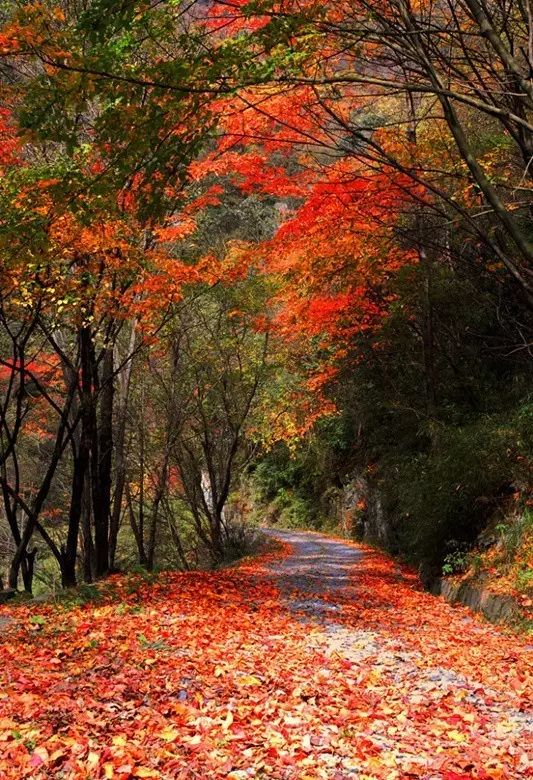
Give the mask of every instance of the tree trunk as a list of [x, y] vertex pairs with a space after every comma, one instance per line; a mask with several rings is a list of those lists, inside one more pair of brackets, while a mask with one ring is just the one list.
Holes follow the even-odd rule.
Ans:
[[422, 329], [423, 352], [424, 362], [424, 375], [427, 415], [431, 418], [435, 417], [437, 396], [436, 391], [435, 362], [434, 323], [432, 292], [432, 274], [431, 261], [426, 252], [424, 247], [420, 246], [419, 251], [420, 262], [424, 275], [424, 299]]
[[90, 443], [86, 431], [82, 430], [79, 451], [75, 459], [73, 471], [67, 538], [66, 542], [62, 547], [61, 563], [60, 563], [63, 587], [70, 587], [76, 585], [76, 564], [79, 532], [84, 504], [84, 485], [89, 466]]
[[27, 552], [21, 563], [22, 576], [24, 585], [24, 590], [31, 595], [32, 590], [34, 571], [34, 565], [37, 552], [37, 548], [33, 548], [32, 550]]
[[116, 420], [115, 453], [115, 488], [113, 504], [110, 521], [109, 538], [109, 565], [111, 572], [115, 567], [117, 540], [119, 531], [126, 480], [126, 460], [125, 455], [126, 427], [130, 382], [136, 338], [136, 323], [133, 322], [130, 336], [130, 340], [127, 353], [122, 370], [118, 372], [119, 399]]
[[211, 521], [211, 539], [213, 556], [215, 563], [220, 563], [224, 557], [224, 546], [222, 538], [222, 518], [219, 512], [215, 511], [210, 519]]
[[113, 397], [114, 393], [113, 378], [113, 348], [106, 348], [104, 356], [102, 370], [102, 377], [99, 404], [99, 414], [94, 420], [97, 425], [97, 430], [93, 431], [92, 445], [92, 482], [95, 558], [95, 572], [97, 577], [105, 576], [109, 570], [109, 521], [111, 498], [113, 431]]
[[137, 545], [139, 566], [147, 567], [147, 558], [145, 550], [143, 528], [141, 523], [137, 523], [134, 510], [130, 487], [128, 483], [126, 483], [125, 491], [126, 493], [130, 523], [131, 528]]
[[93, 582], [94, 559], [94, 546], [92, 537], [91, 518], [91, 503], [90, 488], [87, 478], [84, 485], [82, 513], [82, 539], [83, 561], [83, 566], [84, 582], [89, 583]]
[[92, 394], [92, 382], [93, 378], [92, 365], [93, 350], [92, 335], [89, 327], [85, 326], [80, 329], [79, 333], [81, 376], [81, 394], [80, 407], [81, 429], [78, 451], [75, 455], [73, 470], [67, 538], [66, 543], [62, 546], [60, 567], [63, 587], [70, 587], [76, 585], [76, 564], [79, 533], [84, 501], [83, 502], [85, 480], [89, 475], [91, 449], [93, 442], [94, 420], [94, 412]]
[[[28, 545], [38, 524], [38, 518], [50, 490], [54, 475], [63, 452], [65, 444], [65, 422], [69, 412], [71, 398], [68, 398], [65, 414], [61, 420], [57, 431], [53, 454], [45, 475], [38, 492], [31, 506], [27, 506], [18, 493], [14, 493], [13, 497], [27, 515], [27, 520], [20, 537], [20, 541], [14, 554], [11, 562], [8, 577], [9, 587], [17, 587], [18, 575], [21, 562], [26, 555]], [[54, 544], [52, 551], [59, 561], [60, 555]], [[2, 487], [10, 490], [7, 482], [2, 479]], [[47, 543], [50, 548], [51, 541], [48, 536]]]
[[167, 485], [169, 453], [167, 451], [165, 458], [159, 477], [158, 483], [152, 506], [152, 510], [150, 522], [147, 557], [147, 567], [149, 571], [153, 571], [154, 565], [159, 517], [159, 509], [164, 496]]

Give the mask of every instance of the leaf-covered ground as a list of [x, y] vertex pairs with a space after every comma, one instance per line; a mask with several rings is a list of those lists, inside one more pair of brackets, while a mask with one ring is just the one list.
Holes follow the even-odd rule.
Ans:
[[427, 780], [514, 779], [531, 777], [531, 650], [526, 640], [504, 634], [462, 608], [454, 608], [418, 589], [416, 580], [383, 555], [369, 551], [351, 565], [347, 578], [321, 593], [289, 593], [296, 582], [283, 567], [283, 559], [309, 574], [309, 561], [301, 560], [285, 546], [284, 551], [224, 572], [162, 575], [155, 584], [131, 577], [116, 578], [99, 602], [66, 609], [55, 604], [1, 609], [0, 778], [12, 779], [188, 778], [273, 779], [423, 778]]

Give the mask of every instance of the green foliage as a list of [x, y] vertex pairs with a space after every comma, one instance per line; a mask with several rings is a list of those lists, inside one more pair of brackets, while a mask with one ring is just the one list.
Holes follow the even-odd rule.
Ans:
[[501, 425], [501, 421], [487, 418], [463, 427], [450, 426], [439, 428], [435, 445], [426, 452], [386, 462], [380, 475], [389, 506], [394, 509], [397, 517], [396, 532], [399, 546], [413, 559], [439, 560], [450, 542], [463, 545], [472, 543], [494, 510], [501, 490], [512, 481], [513, 469], [506, 453], [514, 432]]
[[153, 584], [157, 582], [161, 573], [157, 570], [149, 571], [146, 567], [138, 564], [132, 566], [128, 576], [126, 587], [127, 592], [132, 594], [137, 592], [141, 588], [143, 584]]
[[349, 467], [350, 447], [349, 419], [347, 415], [321, 419], [311, 434], [300, 445], [295, 452], [284, 444], [279, 444], [261, 458], [252, 471], [251, 478], [260, 506], [267, 507], [270, 520], [286, 528], [310, 527], [318, 531], [332, 525], [328, 494], [342, 487], [344, 477]]
[[145, 649], [162, 651], [172, 649], [162, 640], [150, 640], [143, 634], [139, 634], [138, 639], [140, 646]]
[[442, 571], [443, 575], [452, 575], [464, 571], [468, 561], [466, 551], [458, 549], [445, 555], [442, 567]]
[[310, 527], [315, 528], [319, 525], [316, 507], [308, 498], [300, 495], [294, 490], [281, 489], [278, 493], [273, 503], [272, 508], [277, 519], [277, 523], [284, 528], [301, 528]]
[[[528, 485], [528, 468], [533, 452], [531, 389], [531, 367], [525, 350], [515, 348], [521, 334], [514, 324], [519, 315], [511, 292], [497, 280], [472, 276], [471, 271], [435, 265], [431, 270], [431, 311], [434, 343], [430, 378], [422, 334], [428, 311], [426, 270], [419, 266], [404, 268], [391, 283], [396, 300], [379, 334], [362, 334], [354, 340], [353, 352], [329, 390], [340, 410], [340, 416], [316, 426], [312, 434], [293, 452], [280, 447], [262, 459], [252, 476], [263, 501], [270, 502], [283, 524], [316, 526], [332, 515], [325, 498], [358, 476], [366, 482], [369, 501], [366, 509], [352, 508], [351, 516], [363, 534], [373, 538], [377, 496], [388, 531], [386, 538], [378, 541], [414, 563], [423, 562], [436, 571], [459, 572], [467, 565], [467, 551], [516, 485]], [[428, 380], [434, 382], [434, 401], [428, 400]], [[506, 317], [502, 317], [500, 306], [506, 307]]]
[[98, 601], [102, 598], [102, 594], [98, 585], [94, 583], [82, 583], [75, 588], [75, 589], [65, 592], [64, 603], [68, 603], [68, 606], [72, 608], [79, 606], [83, 606]]
[[514, 560], [526, 537], [533, 535], [533, 511], [527, 507], [516, 517], [509, 518], [507, 522], [498, 524], [495, 529], [499, 536], [501, 545], [503, 549], [506, 562], [510, 562]]
[[515, 582], [516, 589], [520, 592], [525, 592], [530, 591], [533, 587], [533, 568], [525, 562], [517, 570]]

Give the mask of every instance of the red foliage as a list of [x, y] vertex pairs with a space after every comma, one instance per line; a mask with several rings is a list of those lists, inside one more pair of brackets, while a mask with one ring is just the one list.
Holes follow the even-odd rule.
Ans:
[[38, 359], [32, 359], [23, 364], [19, 361], [6, 360], [0, 357], [0, 383], [9, 381], [12, 376], [17, 376], [23, 373], [26, 381], [30, 379], [34, 378], [45, 385], [60, 380], [61, 376], [58, 357], [52, 354], [40, 355]]
[[[11, 112], [3, 108], [0, 111], [0, 166], [5, 166], [12, 165], [18, 162], [17, 152], [20, 142], [17, 136], [15, 127], [11, 119]], [[0, 49], [3, 47], [0, 41]]]
[[190, 167], [190, 176], [195, 182], [214, 175], [230, 181], [242, 191], [279, 199], [280, 226], [273, 239], [249, 250], [247, 260], [280, 278], [280, 292], [275, 305], [279, 313], [275, 323], [284, 337], [293, 340], [323, 337], [323, 345], [340, 353], [357, 332], [380, 326], [391, 302], [386, 290], [387, 282], [399, 268], [416, 260], [413, 252], [400, 247], [394, 238], [398, 218], [423, 194], [409, 178], [385, 167], [372, 171], [358, 163], [355, 157], [340, 155], [337, 138], [332, 134], [326, 106], [318, 104], [315, 93], [309, 87], [288, 87], [283, 89], [264, 88], [248, 91], [220, 102], [222, 136], [216, 150]]

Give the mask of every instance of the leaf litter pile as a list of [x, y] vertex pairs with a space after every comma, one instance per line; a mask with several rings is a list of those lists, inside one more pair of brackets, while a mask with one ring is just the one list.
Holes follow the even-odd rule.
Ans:
[[513, 780], [532, 776], [531, 653], [526, 640], [504, 634], [462, 608], [454, 608], [419, 590], [414, 578], [383, 555], [370, 550], [353, 568], [352, 582], [342, 591], [323, 596], [336, 610], [323, 620], [289, 610], [266, 566], [277, 556], [291, 554], [286, 544], [284, 550], [221, 572], [165, 574], [153, 583], [134, 576], [113, 578], [98, 601], [68, 608], [52, 604], [1, 609], [0, 779], [55, 778], [83, 780], [157, 778], [245, 780], [251, 778], [347, 780], [421, 778], [428, 780]]

